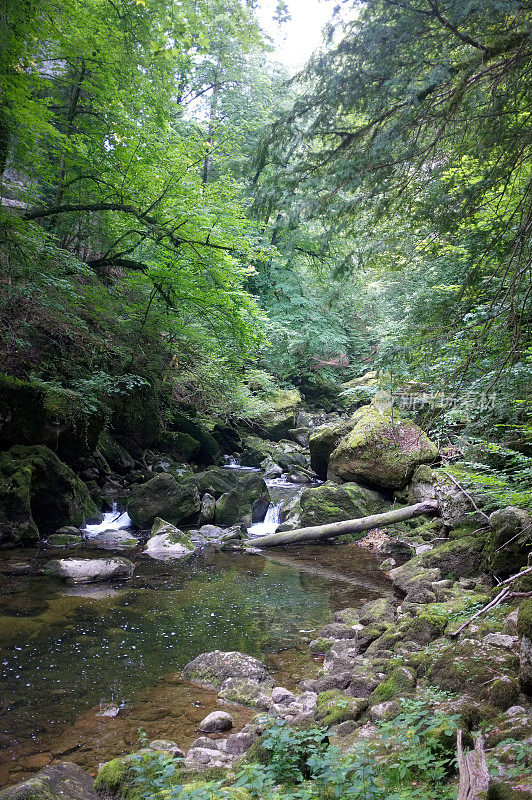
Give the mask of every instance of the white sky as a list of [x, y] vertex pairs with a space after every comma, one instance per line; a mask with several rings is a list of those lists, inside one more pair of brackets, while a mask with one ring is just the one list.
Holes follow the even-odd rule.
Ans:
[[263, 26], [273, 39], [276, 48], [272, 56], [286, 66], [293, 73], [304, 64], [311, 54], [320, 45], [322, 28], [331, 17], [336, 3], [331, 0], [287, 0], [292, 19], [280, 27], [272, 18], [276, 4], [276, 0], [263, 0], [262, 7], [259, 16]]

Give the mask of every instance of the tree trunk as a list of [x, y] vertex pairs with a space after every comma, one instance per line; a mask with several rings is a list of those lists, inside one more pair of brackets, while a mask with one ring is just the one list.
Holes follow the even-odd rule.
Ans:
[[486, 761], [483, 743], [483, 738], [480, 733], [476, 740], [474, 749], [465, 754], [462, 747], [462, 730], [457, 731], [457, 758], [459, 773], [459, 787], [457, 800], [480, 800], [485, 797], [485, 793], [489, 787], [490, 777]]
[[260, 548], [337, 537], [403, 521], [416, 516], [435, 513], [438, 509], [438, 503], [434, 499], [397, 509], [391, 511], [362, 518], [297, 529], [290, 531], [266, 535], [246, 540], [246, 546]]

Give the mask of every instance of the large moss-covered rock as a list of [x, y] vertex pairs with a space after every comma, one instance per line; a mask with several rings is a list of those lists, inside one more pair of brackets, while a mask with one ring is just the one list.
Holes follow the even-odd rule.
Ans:
[[320, 486], [304, 490], [300, 499], [300, 521], [301, 527], [326, 524], [339, 521], [357, 518], [384, 511], [387, 504], [378, 493], [360, 486], [354, 483], [348, 483], [341, 485], [327, 483]]
[[156, 518], [151, 529], [151, 535], [146, 544], [146, 551], [151, 557], [162, 559], [178, 558], [193, 555], [195, 548], [194, 544], [189, 536], [171, 524], [160, 518]]
[[98, 445], [99, 451], [113, 470], [121, 474], [127, 473], [134, 469], [135, 465], [135, 461], [125, 448], [121, 445], [105, 430], [101, 434]]
[[193, 520], [200, 510], [200, 497], [196, 486], [192, 484], [179, 484], [171, 474], [160, 474], [145, 483], [133, 486], [127, 504], [127, 510], [134, 526], [141, 528], [150, 527], [158, 516], [174, 525], [178, 525]]
[[450, 576], [457, 578], [474, 576], [480, 571], [484, 562], [484, 555], [485, 539], [480, 533], [473, 536], [468, 536], [448, 542], [411, 559], [401, 566], [391, 570], [390, 574], [397, 588], [403, 591], [408, 592], [415, 587], [427, 586], [443, 577]]
[[527, 564], [528, 555], [532, 547], [532, 517], [525, 511], [516, 507], [507, 507], [491, 514], [489, 519], [490, 535], [487, 550], [490, 568], [493, 573], [503, 575], [518, 572], [521, 567]]
[[243, 437], [242, 442], [242, 464], [246, 466], [255, 467], [261, 467], [262, 463], [266, 458], [270, 458], [274, 462], [279, 465], [285, 470], [290, 470], [294, 468], [301, 467], [306, 468], [309, 464], [309, 460], [307, 455], [303, 448], [295, 442], [284, 440], [280, 442], [275, 442], [262, 439], [256, 436], [248, 435]]
[[254, 657], [235, 651], [221, 651], [217, 650], [201, 654], [185, 666], [183, 670], [183, 675], [186, 679], [217, 688], [230, 678], [244, 679], [262, 684], [270, 685], [271, 680], [264, 664]]
[[521, 688], [527, 695], [532, 697], [532, 598], [524, 601], [519, 608], [518, 621], [518, 631], [520, 635], [520, 670], [519, 677]]
[[87, 519], [100, 518], [100, 512], [92, 500], [85, 484], [46, 446], [38, 445], [33, 447], [15, 446], [0, 455], [0, 542], [3, 547], [38, 539], [66, 525], [82, 527]]
[[183, 479], [182, 484], [191, 484], [196, 486], [201, 497], [206, 493], [213, 495], [216, 499], [225, 493], [230, 491], [236, 487], [238, 483], [238, 475], [233, 471], [219, 467], [212, 467], [204, 471], [196, 473]]
[[46, 445], [62, 459], [69, 463], [74, 464], [94, 451], [104, 422], [103, 411], [97, 402], [91, 403], [91, 409], [87, 405], [86, 398], [76, 392], [58, 387], [50, 387], [43, 383], [24, 381], [8, 376], [0, 375], [0, 449], [6, 449], [14, 445]]
[[255, 473], [242, 476], [238, 481], [237, 486], [219, 497], [216, 503], [215, 512], [215, 523], [220, 526], [229, 527], [241, 521], [247, 522], [259, 522], [264, 519], [270, 500], [267, 487], [262, 477]]
[[165, 431], [160, 436], [157, 443], [158, 450], [167, 454], [180, 461], [189, 461], [194, 459], [201, 449], [199, 441], [186, 433], [169, 431]]
[[185, 434], [193, 439], [198, 443], [199, 447], [194, 453], [194, 461], [198, 464], [202, 465], [217, 464], [222, 460], [220, 448], [216, 440], [207, 428], [205, 422], [199, 418], [195, 418], [180, 411], [174, 410], [170, 419], [169, 428], [172, 431]]
[[277, 441], [288, 436], [290, 430], [294, 428], [296, 416], [301, 403], [301, 396], [297, 390], [288, 390], [279, 389], [270, 391], [267, 395], [261, 396], [262, 408], [255, 414], [246, 418], [242, 424], [248, 429], [270, 440]]
[[16, 785], [0, 791], [0, 800], [98, 800], [98, 795], [93, 785], [93, 778], [74, 763], [62, 762], [47, 767], [23, 782]]
[[392, 411], [387, 409], [380, 410], [370, 404], [356, 411], [351, 418], [354, 425], [350, 433], [343, 437], [337, 447], [330, 455], [329, 466], [335, 475], [346, 481], [354, 481], [391, 490], [401, 489], [407, 485], [418, 465], [433, 462], [438, 458], [438, 450], [421, 429], [411, 421], [392, 416]]
[[309, 441], [310, 457], [310, 464], [315, 473], [323, 480], [327, 478], [329, 459], [331, 454], [339, 444], [343, 437], [347, 435], [352, 429], [353, 425], [352, 421], [346, 421], [342, 420], [332, 425], [324, 425], [311, 434]]

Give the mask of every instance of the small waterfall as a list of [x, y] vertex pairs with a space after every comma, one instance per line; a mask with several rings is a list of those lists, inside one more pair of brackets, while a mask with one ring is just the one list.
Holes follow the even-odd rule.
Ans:
[[239, 460], [235, 457], [230, 455], [224, 455], [224, 467], [230, 469], [240, 468], [241, 464]]
[[120, 512], [117, 508], [116, 502], [113, 502], [111, 512], [104, 512], [104, 518], [102, 522], [97, 524], [86, 525], [83, 531], [90, 535], [97, 535], [106, 531], [114, 531], [128, 529], [131, 525], [131, 519], [126, 511]]
[[276, 503], [270, 503], [265, 517], [263, 521], [252, 525], [248, 529], [249, 538], [266, 535], [276, 531], [281, 521], [281, 512], [284, 504], [283, 500], [281, 500]]

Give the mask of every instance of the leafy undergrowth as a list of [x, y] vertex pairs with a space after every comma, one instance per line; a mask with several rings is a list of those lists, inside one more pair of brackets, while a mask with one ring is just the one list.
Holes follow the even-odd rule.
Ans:
[[331, 745], [326, 728], [310, 727], [304, 730], [291, 728], [283, 721], [270, 720], [260, 742], [260, 763], [252, 762], [249, 754], [235, 773], [228, 773], [226, 780], [186, 782], [175, 760], [162, 753], [146, 762], [140, 754], [133, 759], [135, 797], [144, 800], [161, 797], [167, 800], [297, 800], [433, 800], [451, 800], [455, 795], [453, 781], [456, 772], [455, 745], [458, 716], [433, 710], [428, 699], [402, 700], [402, 710], [393, 720], [380, 723], [371, 737], [358, 739], [347, 753]]

